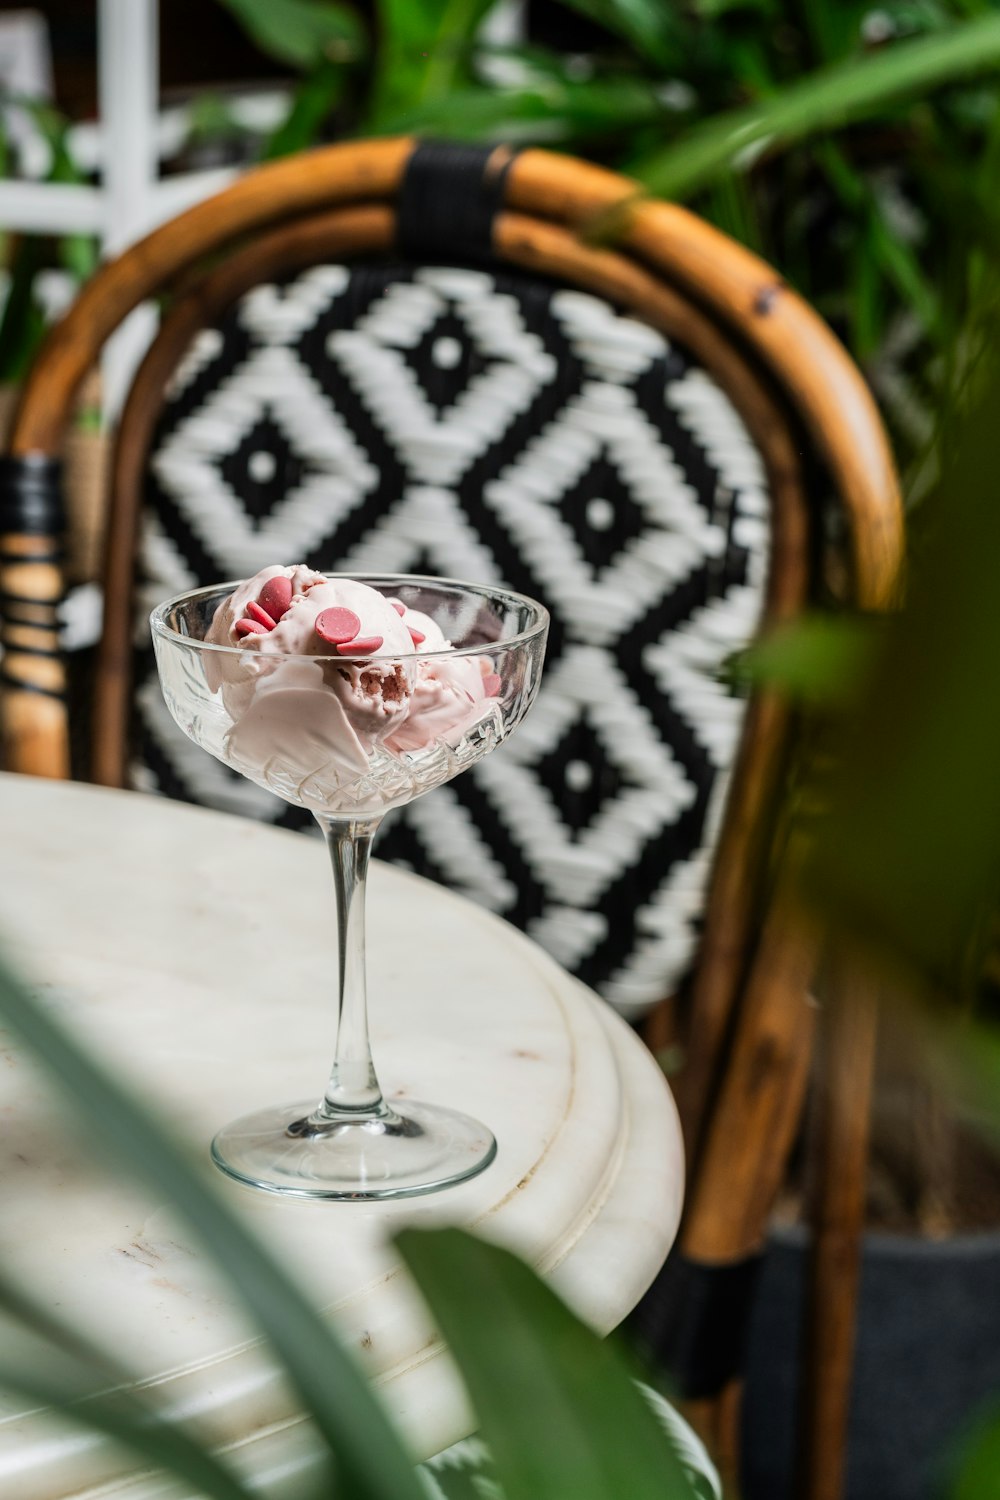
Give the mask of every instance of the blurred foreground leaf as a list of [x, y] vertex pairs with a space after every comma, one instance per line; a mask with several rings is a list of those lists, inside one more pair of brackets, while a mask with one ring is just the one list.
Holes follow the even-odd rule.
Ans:
[[1000, 707], [996, 668], [1000, 658], [1000, 512], [995, 489], [1000, 453], [996, 414], [1000, 397], [1000, 378], [996, 372], [948, 446], [952, 457], [937, 495], [924, 504], [921, 546], [913, 565], [906, 606], [889, 621], [868, 688], [843, 720], [830, 746], [836, 771], [826, 792], [830, 806], [806, 872], [808, 889], [823, 910], [898, 961], [938, 993], [952, 994], [978, 972], [991, 932], [988, 918], [1000, 900]]
[[821, 704], [832, 704], [855, 695], [873, 656], [872, 622], [816, 613], [805, 615], [772, 631], [733, 659], [730, 675], [738, 682], [750, 685], [769, 684], [796, 700]]
[[139, 1457], [143, 1469], [155, 1466], [181, 1477], [205, 1500], [251, 1500], [251, 1493], [230, 1470], [180, 1425], [166, 1421], [128, 1389], [102, 1389], [101, 1368], [92, 1364], [66, 1360], [66, 1356], [47, 1348], [21, 1352], [13, 1362], [6, 1351], [0, 1355], [0, 1387], [42, 1407], [50, 1407], [127, 1447]]
[[426, 1299], [459, 1368], [478, 1417], [481, 1433], [491, 1452], [505, 1500], [691, 1500], [694, 1494], [673, 1446], [630, 1376], [627, 1366], [613, 1344], [599, 1339], [516, 1256], [455, 1229], [429, 1231], [410, 1229], [397, 1236], [397, 1246]]
[[[246, 1306], [278, 1354], [307, 1414], [311, 1416], [337, 1462], [337, 1491], [354, 1500], [427, 1500], [401, 1442], [367, 1385], [313, 1307], [211, 1189], [149, 1114], [33, 1000], [27, 990], [0, 958], [0, 1016], [43, 1063], [90, 1132], [108, 1152], [144, 1183], [155, 1183], [158, 1194], [188, 1221], [218, 1265], [242, 1294]], [[151, 1456], [152, 1463], [163, 1462], [162, 1455]]]
[[982, 1136], [991, 1139], [1000, 1147], [1000, 1030], [994, 1025], [969, 1018], [942, 1018], [939, 1010], [930, 1018], [928, 1056], [951, 1096], [957, 1102], [965, 1121]]
[[996, 1416], [984, 1423], [973, 1438], [961, 1464], [957, 1480], [950, 1494], [950, 1500], [996, 1500], [1000, 1475], [1000, 1416]]
[[134, 1384], [131, 1375], [105, 1352], [32, 1298], [30, 1294], [0, 1273], [0, 1311], [11, 1320], [0, 1347], [0, 1388], [16, 1393], [41, 1406], [50, 1406], [90, 1428], [95, 1428], [133, 1450], [143, 1461], [143, 1466], [158, 1465], [183, 1478], [211, 1500], [251, 1500], [248, 1492], [233, 1472], [181, 1424], [165, 1422], [154, 1407], [150, 1391]]

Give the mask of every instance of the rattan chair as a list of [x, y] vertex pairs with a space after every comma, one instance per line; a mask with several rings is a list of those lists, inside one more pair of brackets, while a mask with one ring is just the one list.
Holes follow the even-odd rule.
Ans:
[[[862, 609], [883, 608], [892, 596], [902, 551], [900, 503], [887, 439], [861, 377], [825, 325], [765, 264], [681, 208], [641, 197], [628, 180], [552, 153], [420, 144], [403, 139], [330, 147], [260, 169], [158, 230], [100, 271], [47, 341], [22, 394], [0, 492], [0, 710], [6, 768], [55, 777], [71, 772], [55, 609], [60, 597], [58, 459], [74, 392], [125, 315], [150, 297], [163, 304], [161, 328], [132, 386], [117, 436], [90, 776], [287, 820], [168, 729], [141, 631], [142, 602], [277, 561], [498, 577], [546, 600], [554, 617], [545, 689], [519, 736], [479, 769], [405, 811], [381, 849], [499, 909], [632, 1017], [683, 989], [688, 1063], [678, 1086], [694, 1175], [678, 1259], [701, 1292], [717, 1283], [737, 1310], [798, 1125], [812, 1045], [813, 1009], [804, 1002], [815, 953], [774, 894], [775, 808], [790, 749], [789, 713], [768, 693], [742, 703], [721, 683], [718, 667], [760, 628], [792, 617], [825, 590]], [[810, 1387], [815, 1472], [803, 1496], [835, 1495], [855, 1271], [838, 1250], [834, 1321], [824, 1292], [816, 1301], [816, 1334], [839, 1375]], [[718, 1398], [737, 1374], [740, 1316], [733, 1311], [695, 1362], [688, 1393]], [[849, 1197], [824, 1211], [826, 1249], [857, 1231], [864, 1131], [853, 1138]], [[832, 1050], [870, 1052], [866, 1013], [850, 1007]], [[855, 1114], [833, 1089], [828, 1140]]]

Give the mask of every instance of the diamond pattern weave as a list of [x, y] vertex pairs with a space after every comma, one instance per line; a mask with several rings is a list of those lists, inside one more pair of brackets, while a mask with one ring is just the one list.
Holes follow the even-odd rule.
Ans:
[[[460, 269], [324, 265], [281, 285], [260, 285], [194, 341], [174, 376], [152, 449], [142, 556], [144, 604], [189, 587], [248, 575], [268, 563], [301, 561], [326, 570], [425, 572], [507, 584], [545, 601], [554, 616], [544, 684], [533, 712], [510, 742], [457, 781], [404, 809], [385, 830], [378, 852], [453, 885], [516, 923], [627, 1014], [635, 1014], [678, 984], [694, 954], [714, 836], [744, 710], [719, 679], [720, 664], [751, 637], [761, 616], [768, 552], [768, 496], [760, 457], [728, 398], [683, 349], [595, 297], [510, 273]], [[139, 640], [134, 781], [149, 789], [294, 826], [303, 816], [227, 770], [185, 740], [168, 720], [144, 639]]]

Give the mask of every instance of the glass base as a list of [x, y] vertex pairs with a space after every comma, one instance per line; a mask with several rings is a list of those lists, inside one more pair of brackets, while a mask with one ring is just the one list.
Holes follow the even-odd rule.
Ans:
[[377, 1118], [322, 1117], [310, 1103], [268, 1108], [243, 1117], [219, 1131], [212, 1143], [212, 1159], [226, 1174], [249, 1186], [289, 1196], [335, 1200], [378, 1200], [427, 1194], [466, 1180], [484, 1170], [496, 1157], [496, 1141], [488, 1128], [470, 1117], [448, 1109], [405, 1100], [404, 1114], [384, 1105], [385, 1113]]

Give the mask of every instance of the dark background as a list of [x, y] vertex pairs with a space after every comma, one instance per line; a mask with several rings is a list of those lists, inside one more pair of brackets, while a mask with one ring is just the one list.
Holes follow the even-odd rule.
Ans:
[[[249, 82], [280, 80], [288, 76], [280, 66], [257, 51], [225, 8], [215, 0], [160, 0], [160, 92], [166, 103], [202, 86], [226, 87]], [[29, 8], [42, 12], [48, 20], [54, 62], [56, 103], [67, 116], [78, 121], [96, 116], [96, 0], [42, 0]], [[532, 39], [545, 45], [573, 50], [586, 47], [597, 31], [584, 20], [552, 9], [541, 0], [529, 7], [529, 28]], [[0, 0], [0, 12], [26, 9], [25, 0]], [[359, 0], [356, 7], [362, 14], [370, 14], [371, 4]]]
[[[167, 101], [203, 85], [219, 85], [282, 78], [282, 71], [253, 47], [229, 13], [215, 0], [160, 0], [161, 93]], [[96, 115], [96, 51], [97, 9], [95, 0], [46, 0], [31, 7], [47, 17], [54, 63], [56, 103], [65, 114], [78, 121]], [[0, 12], [27, 9], [24, 0], [0, 0]]]

